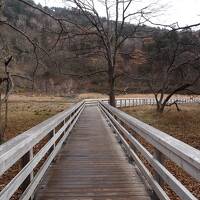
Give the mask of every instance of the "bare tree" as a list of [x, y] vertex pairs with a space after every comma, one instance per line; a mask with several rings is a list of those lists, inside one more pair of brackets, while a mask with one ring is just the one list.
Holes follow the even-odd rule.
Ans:
[[[9, 57], [9, 58], [5, 60], [4, 65], [5, 66], [4, 70], [4, 78], [3, 76], [0, 80], [0, 115], [0, 142], [4, 141], [4, 137], [7, 126], [8, 118], [8, 100], [9, 94], [10, 94], [12, 90], [14, 85], [13, 82], [12, 77], [8, 68], [9, 65], [12, 59], [12, 56]], [[3, 109], [3, 105], [5, 105], [4, 120], [2, 119]]]
[[200, 52], [199, 54], [200, 46], [200, 38], [194, 33], [190, 31], [177, 32], [175, 31], [171, 32], [165, 31], [167, 32], [156, 34], [154, 37], [154, 39], [147, 49], [149, 58], [149, 63], [151, 66], [151, 73], [147, 75], [147, 80], [149, 87], [153, 93], [155, 97], [157, 104], [157, 112], [163, 112], [166, 106], [176, 104], [178, 111], [179, 109], [176, 101], [169, 105], [169, 101], [173, 95], [183, 92], [190, 92], [194, 93], [194, 91], [197, 87], [199, 83], [200, 75]]
[[[110, 104], [115, 107], [115, 90], [116, 78], [120, 75], [117, 72], [117, 58], [120, 52], [120, 48], [121, 48], [127, 39], [141, 37], [141, 28], [144, 24], [149, 17], [154, 15], [157, 10], [158, 6], [157, 2], [152, 2], [147, 5], [142, 4], [141, 6], [138, 1], [132, 0], [118, 0], [114, 1], [108, 0], [103, 1], [99, 0], [90, 0], [86, 1], [82, 0], [70, 0], [64, 2], [68, 2], [72, 3], [72, 6], [76, 6], [87, 20], [91, 31], [100, 39], [102, 47], [102, 53], [107, 63], [107, 72], [109, 88], [109, 92]], [[105, 18], [102, 18], [97, 7], [100, 6], [105, 13]], [[129, 23], [133, 23], [129, 27]]]

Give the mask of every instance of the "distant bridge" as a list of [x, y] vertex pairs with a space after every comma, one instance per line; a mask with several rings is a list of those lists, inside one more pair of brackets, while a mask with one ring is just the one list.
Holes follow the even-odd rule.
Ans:
[[[20, 200], [36, 199], [41, 200], [94, 200], [144, 200], [155, 199], [168, 200], [169, 198], [163, 188], [165, 182], [182, 200], [193, 200], [197, 199], [188, 189], [179, 182], [176, 178], [164, 165], [164, 158], [172, 161], [196, 180], [200, 182], [200, 151], [162, 132], [107, 104], [106, 100], [85, 100], [74, 105], [70, 108], [56, 115], [27, 131], [12, 139], [0, 146], [0, 174], [2, 175], [20, 160], [22, 164], [22, 167], [17, 175], [4, 187], [0, 193], [0, 200], [7, 200], [12, 198], [16, 191]], [[154, 104], [153, 100], [147, 99], [117, 99], [117, 107], [149, 104]], [[153, 149], [149, 151], [136, 135], [137, 135], [151, 145]], [[196, 100], [192, 100], [180, 99], [180, 103], [200, 103]], [[147, 163], [151, 165], [151, 169], [146, 165]]]

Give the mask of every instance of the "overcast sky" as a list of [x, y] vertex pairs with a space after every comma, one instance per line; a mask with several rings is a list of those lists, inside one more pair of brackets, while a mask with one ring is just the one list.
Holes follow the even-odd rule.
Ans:
[[[164, 16], [160, 17], [153, 21], [160, 23], [171, 24], [175, 22], [177, 22], [182, 26], [191, 24], [195, 23], [200, 22], [200, 0], [159, 0], [164, 4], [168, 3], [168, 8], [165, 12]], [[65, 6], [62, 2], [62, 0], [46, 0], [47, 6], [52, 7], [52, 6], [57, 7], [61, 7]], [[36, 3], [40, 3], [43, 5], [45, 5], [45, 0], [35, 0]], [[148, 2], [148, 0], [145, 0], [145, 2]]]

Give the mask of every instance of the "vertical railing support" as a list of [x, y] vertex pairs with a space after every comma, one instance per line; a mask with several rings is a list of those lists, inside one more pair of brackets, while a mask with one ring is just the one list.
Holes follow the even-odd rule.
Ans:
[[[33, 158], [33, 148], [31, 148], [30, 151], [27, 152], [21, 159], [21, 168], [24, 168]], [[34, 176], [33, 171], [27, 176], [27, 177], [22, 184], [21, 187], [20, 187], [23, 192], [24, 192], [29, 185], [33, 179]], [[32, 199], [34, 198], [29, 198]]]
[[[54, 137], [56, 133], [56, 130], [54, 128], [53, 132], [52, 137]], [[54, 150], [56, 146], [55, 142], [54, 141], [53, 150]]]
[[[155, 149], [154, 150], [154, 154], [153, 154], [155, 159], [161, 163], [163, 166], [164, 164], [164, 156], [163, 155], [159, 150]], [[157, 172], [156, 171], [154, 177], [157, 182], [158, 182], [161, 187], [164, 185], [164, 181], [163, 180]]]

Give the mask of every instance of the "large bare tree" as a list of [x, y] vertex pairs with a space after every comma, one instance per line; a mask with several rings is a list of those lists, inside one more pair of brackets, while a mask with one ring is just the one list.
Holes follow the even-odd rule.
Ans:
[[88, 23], [87, 30], [89, 35], [91, 32], [97, 36], [101, 42], [102, 47], [101, 51], [107, 63], [106, 70], [108, 78], [109, 92], [110, 104], [115, 107], [115, 89], [116, 79], [119, 75], [117, 72], [117, 58], [120, 53], [120, 50], [126, 40], [136, 38], [143, 37], [141, 34], [141, 28], [145, 23], [149, 19], [154, 16], [156, 12], [158, 12], [160, 5], [156, 2], [153, 1], [148, 4], [141, 3], [135, 0], [114, 0], [116, 1], [108, 0], [103, 1], [99, 0], [65, 0], [65, 2], [70, 4], [73, 7], [77, 7], [86, 19]]

